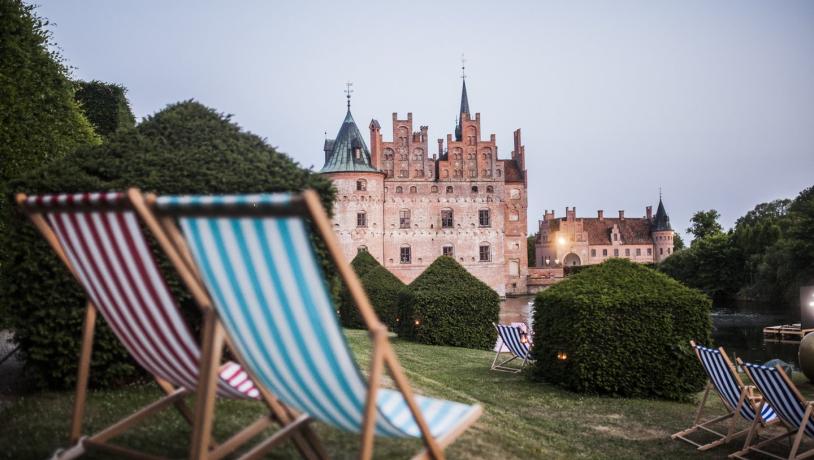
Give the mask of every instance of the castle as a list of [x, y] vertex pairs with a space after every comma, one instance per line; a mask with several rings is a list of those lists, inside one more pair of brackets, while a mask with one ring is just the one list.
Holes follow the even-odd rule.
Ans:
[[669, 219], [660, 196], [656, 215], [652, 216], [652, 206], [646, 206], [646, 216], [641, 218], [626, 218], [624, 212], [620, 210], [617, 218], [605, 217], [603, 211], [599, 210], [596, 218], [576, 218], [576, 208], [566, 208], [566, 218], [555, 218], [554, 211], [545, 211], [544, 220], [539, 221], [539, 230], [535, 244], [535, 262], [537, 267], [573, 266], [597, 264], [611, 257], [623, 258], [642, 263], [653, 263], [660, 262], [672, 254], [674, 233], [670, 225]]
[[412, 112], [400, 120], [397, 113], [392, 114], [392, 141], [385, 141], [378, 120], [372, 119], [369, 125], [370, 151], [353, 118], [350, 109], [350, 90], [346, 116], [335, 139], [325, 139], [325, 163], [320, 172], [332, 180], [337, 191], [332, 224], [348, 261], [360, 251], [368, 252], [405, 283], [409, 283], [440, 255], [452, 256], [475, 276], [502, 295], [526, 294], [527, 265], [527, 178], [524, 149], [519, 128], [514, 133], [514, 148], [509, 159], [500, 159], [494, 133], [486, 140], [481, 138], [480, 112], [471, 116], [464, 77], [458, 122], [454, 132], [437, 141], [437, 154], [429, 155], [428, 126], [422, 126], [414, 132]]

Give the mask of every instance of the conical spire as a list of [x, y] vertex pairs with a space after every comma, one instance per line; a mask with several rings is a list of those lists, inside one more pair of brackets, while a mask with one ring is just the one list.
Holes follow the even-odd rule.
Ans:
[[653, 231], [667, 231], [672, 230], [669, 219], [662, 201], [661, 196], [660, 197], [659, 202], [656, 214], [653, 223], [652, 227]]
[[320, 172], [337, 172], [348, 171], [371, 172], [378, 171], [371, 164], [371, 155], [359, 130], [351, 114], [349, 107], [335, 140], [326, 139], [324, 147], [326, 154], [326, 161]]
[[461, 68], [462, 72], [461, 77], [463, 82], [459, 115], [460, 117], [456, 123], [455, 136], [456, 141], [462, 141], [462, 122], [464, 117], [463, 113], [470, 117], [470, 111], [465, 81], [466, 76], [465, 71], [465, 61], [463, 54], [461, 58], [462, 64]]
[[469, 115], [470, 113], [468, 98], [465, 82], [465, 77], [463, 81], [461, 101], [460, 108], [460, 113]]

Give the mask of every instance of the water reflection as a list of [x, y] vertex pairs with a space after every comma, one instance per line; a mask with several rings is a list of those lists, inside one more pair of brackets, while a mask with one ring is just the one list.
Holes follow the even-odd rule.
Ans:
[[[723, 346], [732, 357], [740, 357], [743, 361], [762, 363], [774, 358], [782, 359], [797, 368], [797, 344], [764, 342], [762, 329], [767, 326], [800, 322], [800, 314], [798, 309], [757, 302], [730, 302], [715, 305], [712, 312], [713, 336], [716, 345]], [[533, 301], [534, 296], [524, 296], [513, 298], [508, 298], [501, 303], [500, 323], [526, 322], [530, 312], [529, 302]]]

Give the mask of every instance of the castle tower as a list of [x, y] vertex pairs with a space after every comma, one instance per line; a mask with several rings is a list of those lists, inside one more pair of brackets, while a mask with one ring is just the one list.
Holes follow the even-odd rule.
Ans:
[[[346, 261], [352, 260], [360, 250], [366, 250], [379, 261], [383, 261], [383, 222], [384, 174], [375, 167], [370, 153], [350, 111], [350, 84], [347, 91], [348, 106], [346, 115], [335, 139], [326, 139], [324, 145], [325, 163], [320, 172], [332, 180], [337, 191], [333, 212], [333, 222], [335, 231], [343, 249]], [[375, 137], [371, 136], [375, 152], [378, 148]]]
[[669, 217], [666, 212], [664, 205], [660, 196], [656, 214], [652, 221], [651, 228], [651, 233], [654, 244], [654, 262], [661, 262], [672, 254], [674, 232], [670, 225]]

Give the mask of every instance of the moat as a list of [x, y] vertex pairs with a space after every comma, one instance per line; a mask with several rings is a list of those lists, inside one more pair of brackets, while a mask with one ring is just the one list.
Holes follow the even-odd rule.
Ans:
[[[737, 356], [746, 361], [762, 363], [774, 358], [779, 358], [797, 367], [797, 344], [764, 342], [762, 330], [766, 326], [799, 322], [800, 318], [799, 310], [793, 307], [781, 307], [759, 302], [733, 302], [713, 305], [712, 317], [713, 329], [712, 335], [717, 345], [723, 346], [733, 359]], [[520, 321], [526, 322], [532, 308], [528, 303], [533, 301], [534, 296], [523, 296], [505, 299], [501, 304], [500, 323]]]

